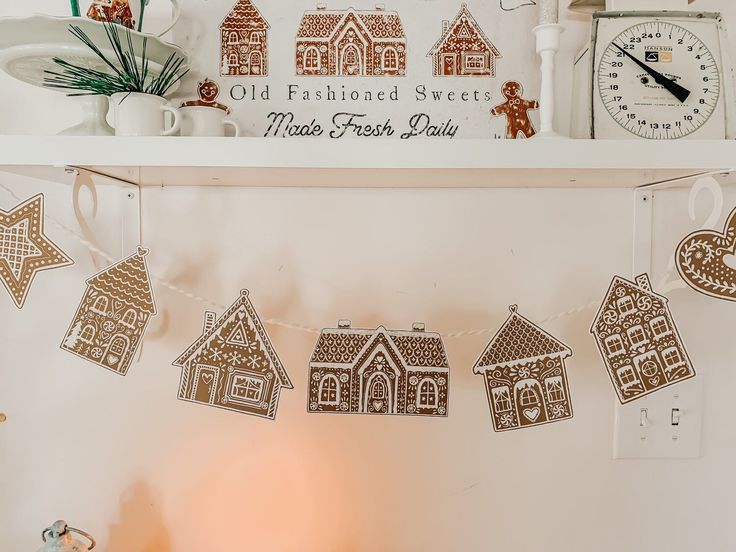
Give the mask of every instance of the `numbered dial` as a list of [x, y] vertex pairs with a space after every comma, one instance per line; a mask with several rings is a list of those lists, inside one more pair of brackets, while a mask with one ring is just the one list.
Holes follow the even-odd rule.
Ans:
[[598, 69], [598, 86], [601, 99], [608, 113], [622, 127], [637, 136], [650, 139], [677, 139], [693, 133], [706, 123], [718, 104], [721, 86], [719, 69], [712, 53], [698, 37], [683, 27], [665, 21], [651, 21], [632, 26], [617, 36], [604, 50]]

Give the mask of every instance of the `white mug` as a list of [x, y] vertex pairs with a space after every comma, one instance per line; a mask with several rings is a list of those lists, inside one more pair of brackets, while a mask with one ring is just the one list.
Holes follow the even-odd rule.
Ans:
[[182, 115], [181, 136], [196, 136], [219, 137], [225, 136], [225, 129], [229, 126], [233, 128], [235, 137], [240, 136], [240, 127], [235, 121], [226, 117], [227, 112], [221, 108], [209, 106], [184, 106], [180, 108]]
[[[169, 105], [166, 99], [155, 95], [140, 93], [115, 93], [110, 98], [114, 107], [114, 127], [116, 136], [169, 136], [179, 132], [181, 123], [181, 114], [179, 109]], [[166, 130], [165, 112], [173, 114], [173, 123], [170, 129]]]

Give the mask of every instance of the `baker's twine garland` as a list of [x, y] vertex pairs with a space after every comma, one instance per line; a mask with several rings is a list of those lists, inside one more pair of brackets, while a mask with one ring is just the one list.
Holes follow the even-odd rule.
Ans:
[[[91, 252], [100, 256], [112, 264], [120, 260], [111, 256], [71, 229], [44, 212], [44, 219], [48, 222], [74, 239]], [[194, 301], [201, 303], [209, 307], [224, 311], [227, 307], [176, 285], [151, 273], [150, 277], [158, 285]], [[320, 334], [322, 329], [306, 325], [274, 318], [264, 319], [264, 323], [269, 325], [312, 334]], [[537, 322], [541, 325], [574, 315], [587, 310], [592, 310], [599, 306], [599, 302], [593, 301], [545, 318]], [[497, 333], [497, 329], [483, 328], [446, 333], [439, 332], [443, 338], [452, 339], [485, 335]], [[0, 188], [17, 201], [23, 201], [13, 191], [1, 183]], [[671, 268], [662, 276], [662, 281], [666, 281], [672, 272]]]

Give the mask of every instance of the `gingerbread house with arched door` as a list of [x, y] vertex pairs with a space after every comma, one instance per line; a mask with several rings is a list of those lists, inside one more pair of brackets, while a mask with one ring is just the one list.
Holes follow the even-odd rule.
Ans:
[[377, 5], [375, 10], [328, 10], [325, 4], [318, 4], [317, 10], [305, 12], [301, 20], [296, 39], [296, 74], [307, 76], [402, 76], [406, 74], [406, 37], [401, 20], [397, 12], [385, 10], [384, 4]]
[[590, 332], [594, 337], [612, 383], [622, 404], [626, 403], [668, 386], [695, 376], [694, 370], [669, 308], [667, 298], [653, 291], [647, 274], [641, 274], [632, 281], [619, 276], [614, 277], [603, 302], [593, 322]]
[[433, 76], [467, 76], [494, 77], [496, 73], [496, 59], [502, 57], [500, 53], [483, 31], [468, 9], [466, 4], [462, 4], [460, 11], [452, 21], [445, 20], [442, 24], [442, 34], [427, 55], [433, 60]]
[[139, 247], [134, 254], [109, 267], [86, 281], [87, 288], [60, 348], [121, 375], [126, 374], [140, 345], [147, 326], [156, 311], [154, 296], [145, 259], [149, 250]]
[[268, 32], [270, 26], [251, 0], [238, 0], [220, 25], [220, 75], [225, 76], [268, 76]]
[[564, 360], [573, 353], [570, 348], [518, 313], [518, 308], [514, 304], [510, 308], [511, 314], [484, 350], [474, 368], [476, 374], [483, 375], [495, 431], [504, 431], [529, 427], [569, 419], [573, 414]]
[[449, 366], [441, 336], [436, 333], [425, 332], [423, 324], [415, 324], [411, 331], [388, 330], [382, 326], [376, 329], [362, 329], [352, 328], [349, 321], [340, 321], [338, 328], [326, 329], [322, 331], [310, 361], [308, 411], [315, 412], [406, 415], [446, 416], [448, 406]]

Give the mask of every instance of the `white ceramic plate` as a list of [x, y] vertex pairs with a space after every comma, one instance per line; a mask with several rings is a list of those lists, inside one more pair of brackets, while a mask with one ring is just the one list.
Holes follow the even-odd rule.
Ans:
[[[111, 60], [115, 59], [102, 23], [82, 17], [55, 17], [42, 15], [21, 18], [0, 18], [0, 69], [17, 79], [38, 86], [42, 86], [45, 70], [58, 70], [52, 59], [58, 57], [72, 63], [83, 65], [102, 71], [111, 71], [94, 53], [70, 32], [70, 24], [78, 25]], [[158, 73], [166, 60], [173, 52], [187, 59], [186, 53], [177, 46], [167, 43], [152, 35], [131, 31], [135, 52], [141, 52], [143, 39], [147, 37], [147, 55], [152, 73]], [[126, 40], [125, 33], [121, 33], [121, 39]], [[176, 84], [170, 91], [174, 91]]]

